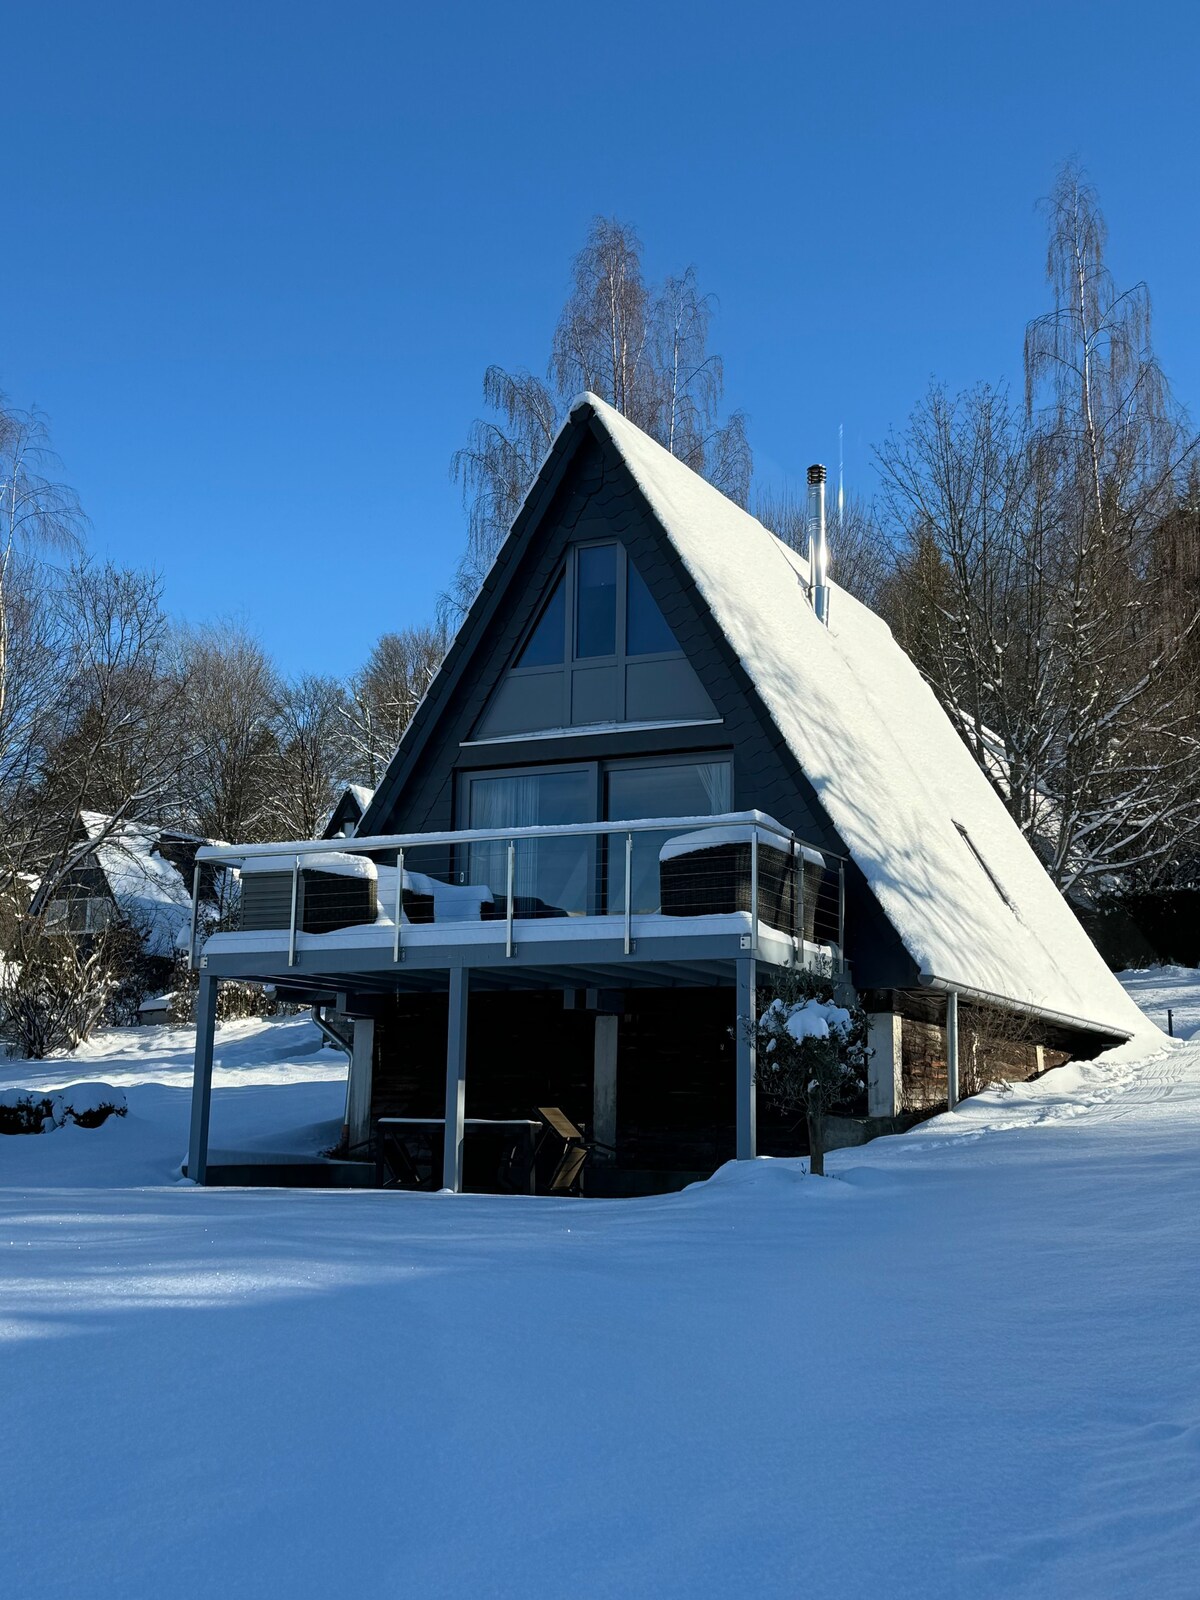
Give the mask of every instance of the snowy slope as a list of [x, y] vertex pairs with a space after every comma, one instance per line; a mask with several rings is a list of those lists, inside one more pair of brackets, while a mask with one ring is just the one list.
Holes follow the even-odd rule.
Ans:
[[1139, 1006], [1145, 1016], [1165, 1031], [1168, 1025], [1168, 1008], [1172, 1013], [1175, 1038], [1200, 1040], [1200, 987], [1195, 969], [1178, 966], [1157, 966], [1146, 969], [1122, 972], [1118, 976], [1122, 985]]
[[[1200, 1276], [1193, 1270], [1200, 1228], [1200, 1043], [1057, 1070], [1009, 1094], [983, 1096], [909, 1134], [831, 1157], [835, 1179], [807, 1179], [800, 1163], [764, 1161], [730, 1169], [677, 1197], [610, 1203], [377, 1193], [199, 1190], [187, 1185], [82, 1190], [76, 1168], [87, 1132], [0, 1141], [0, 1338], [7, 1342], [2, 1479], [9, 1511], [0, 1568], [4, 1600], [140, 1600], [342, 1595], [764, 1597], [1178, 1600], [1193, 1596], [1200, 1524]], [[243, 1136], [255, 1118], [264, 1133], [341, 1110], [332, 1056], [315, 1055], [307, 1022], [223, 1026], [213, 1118]], [[152, 1029], [42, 1069], [47, 1086], [94, 1072], [127, 1088], [133, 1119], [172, 1093], [186, 1105], [185, 1035]], [[1200, 974], [1138, 974], [1142, 988], [1200, 1006]]]
[[834, 584], [828, 629], [818, 621], [806, 597], [807, 564], [759, 523], [596, 396], [586, 395], [574, 404], [589, 407], [611, 437], [736, 651], [854, 858], [923, 974], [1127, 1035], [1146, 1031], [1146, 1023], [1104, 964], [911, 662], [880, 619]]

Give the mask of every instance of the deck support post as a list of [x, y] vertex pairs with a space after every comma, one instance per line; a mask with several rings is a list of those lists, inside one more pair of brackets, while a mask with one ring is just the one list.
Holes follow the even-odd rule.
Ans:
[[196, 1036], [187, 1175], [196, 1184], [205, 1184], [207, 1171], [213, 1061], [218, 986], [219, 980], [206, 972], [201, 971], [196, 1006]]
[[594, 1026], [593, 1099], [592, 1137], [597, 1143], [608, 1148], [596, 1153], [599, 1161], [612, 1161], [617, 1139], [617, 1067], [619, 1016], [597, 1013]]
[[372, 1091], [375, 1023], [371, 1017], [356, 1017], [353, 1022], [352, 1052], [349, 1066], [346, 1116], [348, 1149], [352, 1150], [367, 1144], [370, 1139], [370, 1118]]
[[736, 1152], [738, 1160], [753, 1160], [757, 1154], [756, 1042], [753, 1030], [756, 1020], [756, 961], [752, 956], [737, 958], [736, 1055]]
[[469, 984], [469, 968], [454, 966], [450, 971], [446, 1069], [446, 1124], [443, 1175], [443, 1188], [458, 1193], [462, 1189]]
[[868, 1046], [871, 1052], [868, 1063], [867, 1112], [869, 1117], [892, 1118], [900, 1112], [902, 1103], [902, 1017], [894, 1011], [868, 1013]]
[[959, 1049], [958, 994], [952, 990], [947, 994], [946, 1027], [947, 1091], [947, 1108], [952, 1111], [959, 1102]]

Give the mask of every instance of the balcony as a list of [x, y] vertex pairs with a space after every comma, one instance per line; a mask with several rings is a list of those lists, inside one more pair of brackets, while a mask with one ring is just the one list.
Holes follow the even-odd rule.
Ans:
[[604, 824], [570, 824], [201, 849], [197, 870], [233, 868], [241, 878], [240, 926], [199, 940], [193, 919], [193, 960], [213, 976], [272, 982], [289, 991], [439, 987], [449, 967], [470, 966], [476, 984], [500, 988], [729, 983], [732, 960], [751, 956], [773, 965], [843, 965], [845, 867], [840, 857], [806, 844], [762, 812], [711, 816], [655, 818]]

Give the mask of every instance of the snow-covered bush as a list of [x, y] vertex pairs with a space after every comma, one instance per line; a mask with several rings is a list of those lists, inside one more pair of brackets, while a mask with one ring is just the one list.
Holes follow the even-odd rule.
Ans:
[[127, 1101], [124, 1092], [107, 1083], [93, 1082], [73, 1085], [53, 1094], [16, 1089], [0, 1091], [0, 1133], [13, 1134], [46, 1132], [70, 1124], [86, 1128], [98, 1128], [111, 1114], [122, 1117], [127, 1114]]
[[42, 1059], [56, 1049], [72, 1050], [85, 1041], [105, 1017], [106, 1009], [119, 982], [116, 952], [106, 934], [84, 941], [69, 935], [26, 929], [0, 969], [0, 1035], [16, 1054], [31, 1059]]
[[[754, 1027], [757, 1047], [757, 1086], [766, 1100], [788, 1114], [803, 1113], [807, 1121], [811, 1172], [824, 1175], [824, 1118], [837, 1107], [852, 1110], [864, 1092], [868, 1055], [866, 1014], [858, 1003], [841, 1004], [835, 995], [835, 984], [830, 972], [790, 968], [779, 972], [765, 990], [767, 1002]], [[760, 1004], [765, 991], [759, 988]]]

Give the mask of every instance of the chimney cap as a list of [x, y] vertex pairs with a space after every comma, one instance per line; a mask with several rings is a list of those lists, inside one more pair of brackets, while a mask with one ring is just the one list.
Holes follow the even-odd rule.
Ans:
[[807, 481], [809, 485], [823, 484], [826, 480], [826, 467], [822, 464], [813, 464], [808, 467], [807, 474]]

